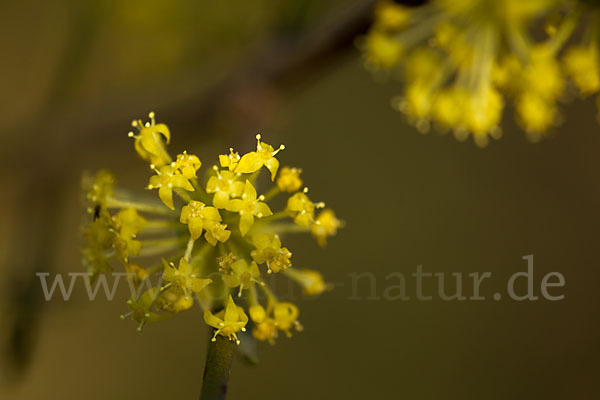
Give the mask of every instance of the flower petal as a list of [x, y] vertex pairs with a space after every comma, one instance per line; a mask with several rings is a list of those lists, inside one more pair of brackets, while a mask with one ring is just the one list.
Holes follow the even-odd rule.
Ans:
[[254, 216], [246, 213], [240, 216], [240, 222], [239, 226], [242, 237], [246, 235], [246, 234], [250, 229], [254, 222]]
[[274, 181], [274, 179], [277, 173], [277, 171], [279, 167], [279, 161], [274, 157], [271, 158], [264, 163], [267, 168], [271, 173], [271, 180]]
[[257, 152], [251, 152], [244, 155], [241, 159], [234, 172], [247, 173], [252, 173], [260, 169], [263, 164], [261, 159]]
[[218, 329], [220, 328], [223, 322], [220, 318], [215, 317], [208, 309], [204, 311], [204, 320], [208, 325]]
[[174, 210], [173, 198], [172, 194], [172, 190], [166, 187], [162, 186], [161, 186], [158, 193], [160, 198], [166, 206], [172, 210]]
[[235, 212], [239, 212], [242, 208], [243, 202], [242, 204], [242, 200], [238, 199], [232, 199], [234, 200], [229, 200], [225, 208], [229, 211]]

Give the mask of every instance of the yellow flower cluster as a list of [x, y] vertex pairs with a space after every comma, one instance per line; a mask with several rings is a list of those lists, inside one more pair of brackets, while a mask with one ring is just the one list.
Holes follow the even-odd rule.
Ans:
[[[251, 328], [254, 338], [273, 343], [280, 330], [289, 336], [292, 328], [300, 329], [298, 308], [294, 304], [279, 300], [263, 279], [263, 273], [281, 273], [299, 284], [305, 294], [311, 296], [318, 295], [329, 288], [318, 271], [292, 268], [292, 252], [282, 244], [282, 235], [293, 232], [311, 233], [323, 247], [328, 237], [335, 235], [342, 224], [331, 209], [318, 210], [325, 206], [309, 199], [298, 168], [280, 167], [276, 156], [284, 147], [274, 148], [257, 137], [256, 149], [241, 156], [231, 148], [226, 155], [220, 155], [218, 164], [208, 169], [206, 178], [196, 176], [202, 164], [198, 156], [184, 152], [173, 158], [166, 149], [171, 136], [166, 124], [156, 124], [152, 112], [148, 123], [137, 120], [133, 124], [137, 132], [130, 132], [137, 154], [149, 163], [153, 173], [146, 188], [158, 191], [158, 199], [141, 199], [116, 189], [113, 175], [103, 170], [84, 181], [91, 218], [84, 229], [86, 244], [83, 251], [84, 262], [93, 280], [101, 273], [110, 272], [116, 262], [122, 264], [130, 279], [138, 286], [128, 302], [130, 312], [124, 315], [138, 322], [140, 331], [145, 323], [161, 321], [198, 303], [204, 310], [204, 320], [215, 332], [239, 343], [239, 334]], [[272, 187], [263, 194], [258, 193], [259, 176], [264, 166], [268, 171]], [[280, 194], [287, 194], [286, 208], [274, 213], [268, 203]], [[141, 265], [148, 262], [155, 263], [146, 268]]]
[[[499, 138], [502, 133], [499, 126], [508, 99], [513, 102], [517, 119], [531, 141], [539, 141], [545, 133], [560, 121], [557, 102], [567, 99], [569, 77], [582, 96], [598, 93], [600, 86], [600, 66], [598, 56], [599, 23], [600, 11], [586, 12], [587, 3], [567, 0], [431, 0], [421, 7], [402, 6], [389, 0], [381, 0], [376, 7], [374, 23], [369, 33], [360, 42], [366, 66], [380, 75], [392, 75], [404, 81], [404, 93], [393, 100], [393, 105], [407, 116], [408, 120], [425, 134], [433, 125], [443, 132], [451, 130], [458, 139], [463, 140], [472, 135], [476, 145], [485, 146], [490, 138]], [[584, 30], [582, 42], [560, 53], [586, 13], [591, 20]], [[540, 39], [532, 33], [537, 25], [541, 26], [545, 23], [546, 36]]]

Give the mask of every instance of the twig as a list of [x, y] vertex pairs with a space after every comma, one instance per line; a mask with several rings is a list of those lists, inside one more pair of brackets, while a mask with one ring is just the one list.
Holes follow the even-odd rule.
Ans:
[[209, 342], [208, 350], [203, 377], [203, 382], [200, 400], [224, 400], [226, 397], [234, 349], [234, 342], [218, 334], [216, 340]]

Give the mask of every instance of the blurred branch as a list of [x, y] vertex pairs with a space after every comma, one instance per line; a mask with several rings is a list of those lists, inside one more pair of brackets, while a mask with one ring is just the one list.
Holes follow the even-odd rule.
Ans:
[[[314, 27], [281, 35], [276, 32], [261, 44], [253, 54], [231, 73], [208, 88], [203, 87], [176, 101], [166, 100], [164, 104], [156, 104], [154, 110], [160, 110], [161, 118], [179, 126], [205, 126], [225, 116], [228, 120], [247, 121], [254, 132], [276, 103], [272, 100], [282, 97], [328, 71], [334, 64], [353, 51], [356, 37], [368, 29], [375, 0], [362, 0], [346, 6], [333, 16]], [[7, 156], [3, 161], [10, 165], [17, 162], [36, 168], [43, 163], [48, 174], [54, 174], [66, 168], [66, 160], [62, 163], [54, 157], [53, 149], [68, 146], [72, 151], [70, 157], [85, 156], [85, 152], [77, 153], [78, 149], [92, 148], [96, 151], [102, 151], [115, 145], [116, 135], [105, 135], [111, 131], [124, 131], [136, 110], [134, 105], [127, 107], [118, 104], [118, 99], [113, 99], [109, 105], [95, 107], [101, 110], [111, 110], [106, 117], [100, 118], [76, 107], [72, 104], [56, 109], [49, 115], [43, 113], [38, 120], [33, 121], [12, 134], [13, 138], [22, 139], [14, 141], [15, 148], [5, 152]], [[67, 141], [56, 132], [85, 132], [85, 135], [70, 135]], [[32, 163], [23, 163], [23, 149]], [[30, 147], [32, 138], [39, 145]], [[73, 165], [75, 160], [71, 159], [68, 164]]]

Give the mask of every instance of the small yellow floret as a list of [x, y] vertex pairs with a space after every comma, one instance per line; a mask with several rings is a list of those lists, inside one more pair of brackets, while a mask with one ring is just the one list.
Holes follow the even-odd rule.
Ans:
[[585, 96], [595, 93], [600, 89], [600, 68], [598, 56], [598, 50], [596, 46], [573, 46], [567, 50], [564, 56], [564, 64], [567, 71], [580, 91]]
[[326, 239], [328, 236], [332, 236], [336, 234], [339, 227], [341, 227], [342, 223], [339, 219], [337, 219], [333, 210], [329, 209], [324, 209], [319, 215], [315, 221], [311, 226], [311, 232], [313, 236], [317, 238], [319, 245], [324, 246], [326, 245]]
[[261, 134], [256, 135], [257, 143], [257, 148], [256, 152], [250, 152], [241, 157], [239, 163], [235, 169], [235, 172], [242, 173], [252, 173], [257, 171], [264, 165], [271, 173], [271, 180], [273, 181], [276, 175], [279, 166], [279, 162], [275, 157], [280, 151], [285, 149], [285, 145], [282, 145], [276, 150], [271, 146], [261, 141]]
[[228, 211], [237, 212], [240, 216], [240, 222], [239, 227], [242, 236], [245, 236], [250, 229], [254, 222], [255, 217], [260, 218], [272, 215], [272, 211], [266, 203], [262, 202], [264, 196], [257, 197], [257, 192], [253, 185], [248, 180], [247, 179], [241, 199], [232, 199], [227, 203], [226, 208]]
[[225, 309], [213, 315], [207, 308], [204, 313], [204, 319], [206, 323], [216, 329], [212, 341], [216, 341], [216, 336], [221, 335], [233, 340], [238, 344], [240, 343], [236, 333], [240, 331], [245, 332], [245, 327], [248, 321], [248, 317], [245, 313], [242, 307], [236, 306], [231, 296], [229, 296], [227, 305]]
[[297, 168], [283, 167], [280, 171], [276, 183], [280, 191], [292, 193], [298, 191], [302, 186], [303, 182], [300, 176], [302, 170]]

